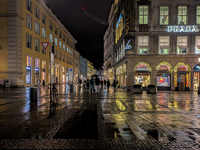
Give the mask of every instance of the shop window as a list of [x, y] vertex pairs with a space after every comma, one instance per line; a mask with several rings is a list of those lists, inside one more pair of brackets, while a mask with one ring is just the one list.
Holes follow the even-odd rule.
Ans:
[[169, 23], [169, 7], [160, 7], [160, 25], [168, 25]]
[[147, 54], [148, 52], [148, 45], [149, 47], [148, 40], [149, 40], [147, 36], [143, 36], [145, 37], [138, 37], [138, 54]]
[[178, 36], [177, 39], [177, 54], [186, 54], [187, 53], [188, 43], [188, 37], [186, 36]]
[[170, 73], [157, 73], [157, 86], [162, 87], [170, 87]]
[[53, 31], [53, 23], [50, 19], [49, 22], [49, 29]]
[[200, 6], [197, 6], [196, 9], [196, 24], [200, 24]]
[[53, 42], [53, 36], [50, 32], [49, 36], [49, 40], [52, 44]]
[[63, 51], [65, 51], [65, 44], [63, 44]]
[[32, 17], [27, 14], [27, 28], [32, 29]]
[[63, 42], [59, 41], [59, 48], [62, 49], [62, 43]]
[[134, 80], [134, 84], [138, 84], [142, 86], [143, 87], [148, 87], [146, 86], [150, 85], [150, 73], [135, 73]]
[[42, 37], [45, 38], [46, 38], [46, 30], [43, 26], [42, 28]]
[[46, 25], [46, 16], [43, 12], [42, 15], [42, 23]]
[[26, 6], [28, 11], [32, 12], [32, 0], [26, 0]]
[[35, 17], [39, 19], [40, 19], [40, 11], [38, 7], [36, 5], [35, 8]]
[[178, 6], [178, 24], [181, 25], [186, 25], [187, 23], [187, 6]]
[[170, 44], [169, 43], [170, 39], [167, 35], [166, 37], [162, 36], [164, 37], [159, 37], [159, 54], [169, 54]]
[[26, 47], [31, 48], [32, 48], [32, 35], [31, 35], [27, 33], [26, 36]]
[[62, 58], [62, 54], [63, 53], [59, 52], [59, 59], [61, 62]]
[[35, 33], [40, 34], [40, 25], [36, 20], [35, 23]]
[[139, 6], [139, 24], [148, 24], [148, 6]]
[[195, 54], [200, 54], [200, 36], [196, 36], [195, 39]]
[[35, 51], [41, 52], [40, 51], [40, 42], [36, 37], [35, 39]]
[[58, 41], [56, 37], [55, 40], [55, 45], [58, 46]]

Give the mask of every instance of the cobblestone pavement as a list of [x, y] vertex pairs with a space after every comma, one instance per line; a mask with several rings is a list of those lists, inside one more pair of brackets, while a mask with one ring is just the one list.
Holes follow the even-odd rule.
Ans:
[[118, 88], [115, 93], [112, 88], [108, 91], [104, 88], [100, 88], [100, 91], [91, 94], [86, 90], [76, 85], [71, 93], [68, 89], [68, 86], [62, 85], [57, 87], [59, 92], [58, 97], [59, 101], [57, 107], [50, 107], [49, 100], [49, 92], [48, 88], [38, 88], [38, 93], [39, 97], [37, 103], [30, 102], [29, 97], [29, 88], [17, 89], [0, 89], [0, 149], [128, 149], [149, 150], [153, 149], [157, 150], [164, 149], [174, 150], [178, 149], [183, 150], [183, 149], [190, 150], [200, 149], [200, 117], [199, 113], [200, 107], [200, 96], [195, 92], [177, 92], [171, 91], [159, 92], [156, 94], [147, 94], [145, 90], [142, 94], [133, 94]]

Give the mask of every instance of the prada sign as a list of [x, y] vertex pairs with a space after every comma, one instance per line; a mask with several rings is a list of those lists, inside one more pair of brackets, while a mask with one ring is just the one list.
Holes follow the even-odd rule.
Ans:
[[168, 32], [198, 32], [198, 30], [196, 26], [168, 26], [167, 28]]

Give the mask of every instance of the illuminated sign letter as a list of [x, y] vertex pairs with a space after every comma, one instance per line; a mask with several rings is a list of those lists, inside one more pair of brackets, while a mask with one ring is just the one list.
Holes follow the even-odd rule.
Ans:
[[197, 30], [196, 26], [192, 26], [191, 31], [192, 32], [198, 32], [198, 28]]
[[173, 31], [173, 27], [172, 26], [168, 26], [168, 32], [172, 32]]

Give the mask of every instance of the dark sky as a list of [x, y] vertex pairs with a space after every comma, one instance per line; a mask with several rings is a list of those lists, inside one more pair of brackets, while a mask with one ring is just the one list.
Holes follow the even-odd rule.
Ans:
[[105, 32], [107, 28], [107, 26], [101, 24], [84, 15], [81, 13], [82, 7], [84, 7], [86, 11], [87, 11], [107, 21], [108, 19], [109, 12], [112, 4], [114, 0], [46, 0], [46, 3], [58, 17], [68, 30], [71, 34], [77, 41], [76, 48], [82, 57], [87, 59], [92, 62], [97, 69], [102, 66], [103, 66], [103, 37]]

